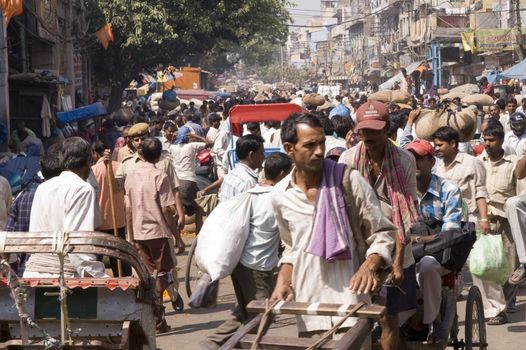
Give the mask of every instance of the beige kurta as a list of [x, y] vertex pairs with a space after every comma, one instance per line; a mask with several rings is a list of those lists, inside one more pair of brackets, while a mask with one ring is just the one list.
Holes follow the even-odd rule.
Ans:
[[[362, 301], [370, 303], [370, 295], [356, 295], [349, 290], [349, 283], [351, 278], [357, 271], [360, 265], [360, 258], [354, 233], [350, 232], [349, 238], [352, 257], [352, 261], [344, 260], [328, 262], [322, 258], [305, 252], [310, 239], [315, 205], [309, 202], [305, 194], [294, 182], [295, 170], [276, 186], [273, 195], [272, 201], [279, 227], [281, 238], [285, 248], [282, 256], [281, 263], [288, 263], [293, 265], [293, 285], [296, 295], [296, 302], [320, 302], [329, 303], [352, 304]], [[353, 170], [349, 174], [355, 208], [359, 211], [352, 214], [349, 218], [354, 227], [362, 227], [362, 232], [356, 233], [365, 237], [368, 248], [366, 256], [375, 253], [382, 257], [388, 267], [392, 261], [391, 255], [393, 251], [397, 229], [382, 213], [374, 191], [357, 171]], [[299, 332], [322, 330], [328, 330], [341, 319], [339, 317], [317, 316], [298, 316], [298, 328]], [[348, 319], [342, 327], [351, 327], [357, 319]]]

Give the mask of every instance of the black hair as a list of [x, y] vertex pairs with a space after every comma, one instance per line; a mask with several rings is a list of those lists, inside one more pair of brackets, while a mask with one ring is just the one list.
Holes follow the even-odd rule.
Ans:
[[80, 137], [70, 137], [63, 141], [61, 155], [62, 162], [62, 166], [64, 170], [78, 170], [89, 163], [92, 155], [92, 151], [91, 146], [88, 142]]
[[246, 123], [247, 130], [252, 131], [250, 132], [257, 130], [261, 130], [260, 128], [260, 124], [257, 122], [250, 122]]
[[445, 127], [441, 127], [432, 134], [432, 138], [434, 139], [438, 139], [438, 140], [450, 143], [451, 141], [455, 141], [457, 148], [458, 146], [459, 140], [460, 140], [458, 132], [452, 128], [448, 126], [443, 126]]
[[166, 121], [163, 125], [163, 130], [166, 130], [171, 127], [175, 129], [176, 131], [177, 129], [177, 125], [174, 121], [170, 120]]
[[264, 140], [261, 136], [254, 134], [249, 134], [241, 137], [237, 140], [236, 145], [236, 154], [239, 160], [243, 160], [247, 158], [250, 152], [256, 152], [261, 149], [264, 145]]
[[513, 104], [517, 106], [518, 104], [515, 98], [510, 98], [506, 101], [506, 105], [511, 104], [509, 103]]
[[494, 103], [500, 108], [498, 109], [504, 110], [506, 106], [506, 101], [504, 99], [500, 98]]
[[100, 156], [102, 156], [106, 148], [103, 142], [99, 140], [97, 140], [93, 143], [92, 148], [92, 150], [98, 154]]
[[44, 179], [48, 180], [54, 177], [59, 176], [63, 169], [61, 158], [62, 148], [62, 143], [55, 143], [50, 146], [44, 156], [40, 160], [41, 172], [44, 178]]
[[323, 128], [323, 127], [319, 119], [315, 114], [311, 113], [295, 113], [290, 116], [282, 125], [281, 130], [281, 137], [282, 143], [287, 143], [295, 144], [298, 142], [297, 129], [297, 124], [305, 124], [311, 127]]
[[331, 121], [328, 117], [324, 116], [321, 116], [319, 119], [322, 126], [324, 130], [325, 135], [328, 136], [332, 136], [334, 132], [334, 127]]
[[354, 128], [354, 123], [352, 119], [348, 117], [344, 117], [339, 115], [335, 115], [331, 120], [334, 130], [338, 137], [343, 138], [345, 138], [347, 134], [350, 130]]
[[503, 141], [505, 134], [503, 126], [498, 119], [494, 118], [489, 118], [483, 122], [485, 122], [486, 123], [486, 127], [483, 132], [483, 135], [492, 136], [493, 136]]
[[218, 113], [212, 113], [208, 116], [208, 120], [210, 124], [213, 124], [215, 122], [221, 122], [222, 118], [221, 117]]
[[140, 148], [141, 154], [144, 159], [145, 160], [150, 163], [154, 163], [160, 158], [162, 150], [162, 145], [161, 141], [157, 138], [152, 137], [146, 139], [141, 143]]
[[292, 159], [287, 155], [281, 152], [274, 152], [268, 156], [265, 160], [264, 168], [265, 178], [270, 179], [268, 180], [273, 180], [277, 179], [281, 172], [289, 171], [292, 167]]

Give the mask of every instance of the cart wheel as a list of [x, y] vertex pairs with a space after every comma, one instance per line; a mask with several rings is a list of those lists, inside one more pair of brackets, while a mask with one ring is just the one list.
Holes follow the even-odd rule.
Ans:
[[189, 299], [192, 294], [192, 290], [196, 285], [200, 278], [202, 273], [197, 266], [193, 261], [193, 256], [194, 258], [195, 251], [197, 244], [198, 236], [196, 236], [189, 250], [187, 262], [185, 269], [185, 284], [186, 292]]
[[478, 349], [483, 350], [487, 349], [486, 326], [481, 295], [479, 290], [476, 286], [472, 286], [469, 291], [469, 292], [466, 304], [465, 331], [465, 340], [466, 350]]

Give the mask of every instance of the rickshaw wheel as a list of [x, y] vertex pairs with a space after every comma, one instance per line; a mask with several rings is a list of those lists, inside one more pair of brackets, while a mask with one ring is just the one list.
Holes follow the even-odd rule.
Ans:
[[487, 349], [486, 326], [484, 312], [481, 295], [479, 290], [476, 286], [472, 286], [469, 291], [466, 306], [465, 329], [465, 349], [468, 350], [478, 349], [483, 350]]
[[196, 264], [194, 264], [194, 256], [197, 244], [198, 236], [196, 236], [189, 250], [187, 262], [185, 269], [185, 284], [186, 292], [189, 299], [192, 294], [192, 289], [196, 286], [201, 276], [201, 272], [198, 268]]

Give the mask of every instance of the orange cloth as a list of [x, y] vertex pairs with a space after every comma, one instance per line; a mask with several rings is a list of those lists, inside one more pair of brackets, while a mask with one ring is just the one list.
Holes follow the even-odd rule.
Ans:
[[[109, 187], [107, 176], [106, 165], [102, 159], [100, 159], [96, 164], [92, 166], [92, 170], [100, 187], [100, 191], [98, 194], [98, 202], [101, 209], [101, 214], [102, 222], [101, 226], [96, 229], [101, 230], [106, 230], [113, 229], [113, 223]], [[115, 192], [117, 189], [114, 185], [114, 191], [113, 197], [114, 199], [117, 228], [124, 227], [126, 223], [125, 219], [125, 215], [124, 192], [122, 191]], [[115, 173], [121, 165], [119, 162], [112, 161], [113, 171]]]
[[114, 41], [111, 24], [108, 23], [96, 32], [96, 35], [99, 40], [104, 48], [107, 49], [110, 41]]
[[21, 15], [23, 12], [23, 0], [0, 0], [0, 8], [1, 8], [6, 19], [6, 25], [8, 25], [10, 21], [11, 18], [17, 16]]

